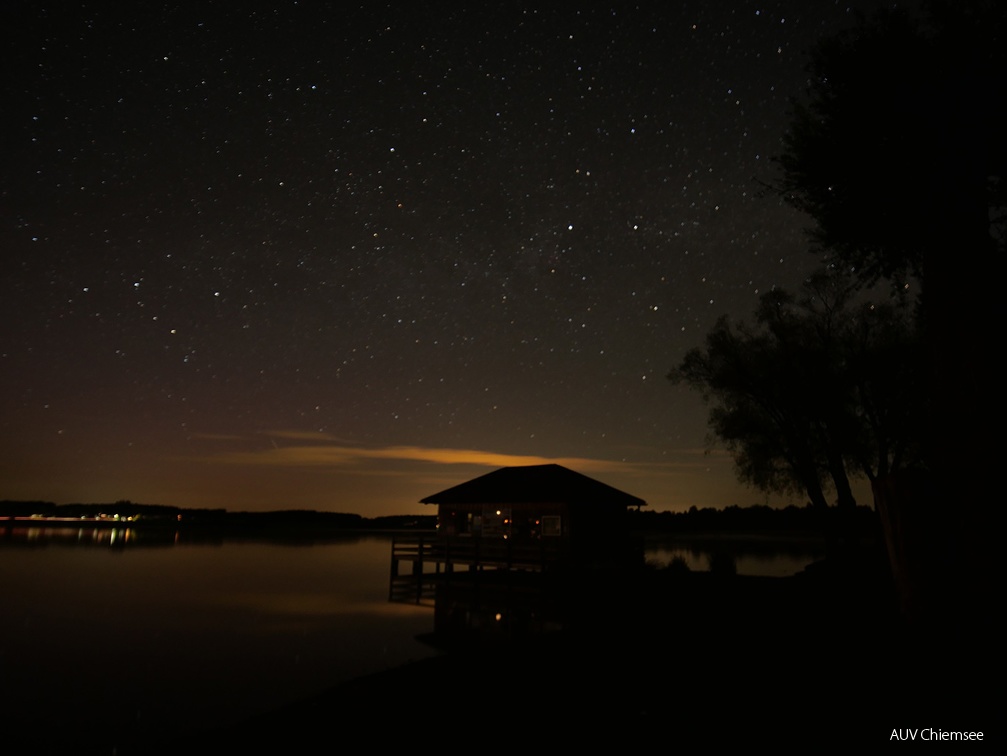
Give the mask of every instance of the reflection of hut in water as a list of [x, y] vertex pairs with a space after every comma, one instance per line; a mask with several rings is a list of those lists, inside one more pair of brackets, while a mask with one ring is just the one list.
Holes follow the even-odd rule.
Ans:
[[[436, 580], [431, 582], [434, 612], [432, 632], [417, 636], [418, 640], [433, 647], [447, 651], [473, 646], [483, 647], [514, 642], [521, 642], [544, 637], [561, 631], [568, 627], [566, 607], [554, 591], [550, 591], [530, 573], [527, 581], [518, 580], [516, 572], [485, 574], [479, 579]], [[492, 576], [500, 574], [501, 580], [493, 580]]]
[[393, 571], [398, 560], [412, 560], [415, 573], [423, 571], [423, 563], [434, 563], [439, 573], [442, 566], [448, 571], [459, 565], [471, 568], [540, 569], [559, 564], [585, 566], [610, 566], [642, 561], [642, 543], [632, 543], [628, 528], [628, 508], [646, 505], [643, 500], [559, 465], [542, 465], [502, 468], [422, 499], [421, 503], [438, 505], [438, 535], [414, 552], [404, 549], [393, 553]]

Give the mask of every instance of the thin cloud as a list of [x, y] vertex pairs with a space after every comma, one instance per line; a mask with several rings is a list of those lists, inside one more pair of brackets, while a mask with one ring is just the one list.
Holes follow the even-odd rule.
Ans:
[[[469, 465], [499, 467], [547, 464], [560, 464], [583, 472], [631, 472], [638, 469], [639, 465], [622, 461], [572, 457], [547, 457], [531, 455], [514, 455], [481, 450], [436, 448], [405, 446], [370, 448], [328, 444], [298, 445], [216, 455], [214, 459], [222, 463], [258, 466], [300, 467], [327, 466], [347, 466], [371, 460], [386, 461], [415, 461], [443, 465]], [[294, 438], [297, 433], [289, 433], [282, 438]], [[280, 434], [269, 434], [279, 438]]]
[[285, 440], [298, 441], [332, 442], [342, 444], [349, 444], [347, 440], [328, 433], [307, 431], [295, 431], [285, 430], [283, 431], [266, 431], [261, 434], [272, 438]]

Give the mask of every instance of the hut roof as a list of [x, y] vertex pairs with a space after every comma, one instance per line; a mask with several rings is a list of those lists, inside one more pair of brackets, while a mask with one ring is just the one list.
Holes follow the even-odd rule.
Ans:
[[422, 499], [421, 504], [504, 504], [546, 502], [586, 504], [621, 504], [625, 506], [646, 506], [646, 501], [557, 464], [545, 464], [502, 468]]

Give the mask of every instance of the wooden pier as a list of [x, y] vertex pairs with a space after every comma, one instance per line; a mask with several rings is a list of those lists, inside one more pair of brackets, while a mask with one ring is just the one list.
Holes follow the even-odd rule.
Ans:
[[430, 572], [437, 574], [454, 571], [457, 567], [472, 570], [496, 569], [542, 571], [549, 565], [561, 562], [565, 555], [565, 544], [559, 540], [518, 541], [504, 538], [494, 539], [459, 537], [446, 537], [438, 535], [418, 536], [409, 535], [393, 537], [391, 553], [391, 576], [396, 577], [402, 574], [401, 564], [409, 564], [409, 574], [418, 575]]

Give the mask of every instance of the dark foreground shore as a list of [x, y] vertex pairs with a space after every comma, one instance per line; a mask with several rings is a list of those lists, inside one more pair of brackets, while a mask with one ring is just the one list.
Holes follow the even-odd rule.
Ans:
[[444, 753], [515, 749], [534, 752], [604, 747], [672, 750], [683, 747], [796, 747], [813, 752], [834, 747], [889, 744], [893, 731], [906, 728], [984, 732], [984, 742], [997, 741], [998, 699], [990, 693], [999, 683], [991, 634], [973, 622], [958, 622], [952, 608], [941, 625], [911, 630], [898, 615], [888, 586], [874, 568], [824, 567], [788, 579], [655, 571], [627, 580], [599, 576], [587, 584], [553, 585], [569, 621], [561, 631], [503, 641], [457, 643], [438, 656], [344, 683], [301, 703], [235, 725], [176, 739], [170, 732], [142, 743], [117, 743], [116, 756], [186, 754], [327, 754], [393, 747], [432, 748]]
[[507, 642], [462, 645], [449, 653], [340, 685], [313, 699], [231, 727], [173, 743], [148, 744], [150, 753], [335, 753], [356, 739], [360, 747], [433, 747], [448, 754], [503, 746], [535, 751], [607, 745], [674, 748], [686, 745], [808, 746], [888, 744], [894, 729], [925, 728], [986, 732], [986, 743], [996, 735], [990, 729], [999, 719], [987, 690], [995, 668], [992, 644], [981, 628], [956, 622], [953, 608], [942, 626], [912, 631], [898, 616], [888, 587], [872, 568], [821, 569], [790, 578], [762, 578], [657, 572], [631, 582], [596, 580], [579, 596], [577, 587], [561, 587], [575, 617], [562, 632]]

